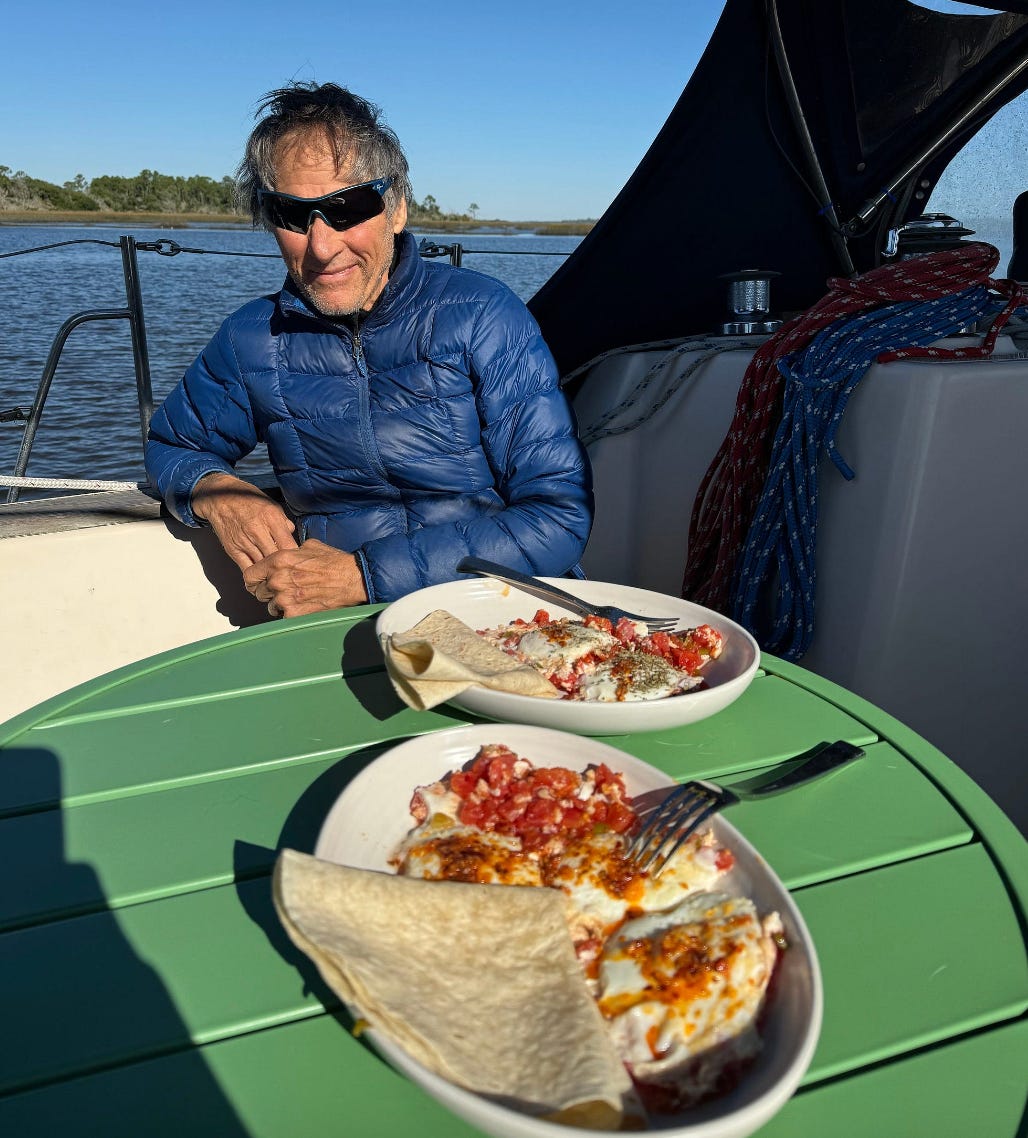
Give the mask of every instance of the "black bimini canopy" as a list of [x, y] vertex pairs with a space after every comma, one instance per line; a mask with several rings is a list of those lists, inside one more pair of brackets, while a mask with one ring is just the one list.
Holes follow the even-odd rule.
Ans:
[[922, 213], [932, 189], [950, 160], [998, 110], [1028, 86], [1028, 0], [977, 4], [1000, 13], [963, 16], [938, 14], [906, 0], [727, 0], [714, 34], [682, 96], [631, 179], [575, 252], [529, 303], [564, 374], [611, 347], [714, 331], [727, 316], [725, 274], [754, 269], [774, 271], [773, 307], [786, 314], [807, 309], [825, 293], [827, 278], [864, 271], [879, 265], [888, 230]]

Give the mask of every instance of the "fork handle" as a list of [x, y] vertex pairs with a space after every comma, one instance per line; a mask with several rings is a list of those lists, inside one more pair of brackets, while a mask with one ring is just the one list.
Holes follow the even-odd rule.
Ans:
[[462, 559], [456, 567], [459, 572], [472, 573], [492, 577], [539, 598], [556, 603], [581, 616], [589, 616], [594, 610], [585, 601], [562, 590], [516, 570], [482, 559], [468, 556]]
[[781, 792], [815, 779], [865, 754], [864, 750], [843, 740], [839, 740], [832, 744], [826, 745], [812, 756], [777, 778], [750, 789], [750, 796], [764, 796]]

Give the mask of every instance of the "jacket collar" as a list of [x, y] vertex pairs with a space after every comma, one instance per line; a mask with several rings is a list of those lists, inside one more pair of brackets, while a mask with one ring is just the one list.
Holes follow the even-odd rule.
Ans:
[[[396, 238], [396, 255], [393, 266], [383, 291], [368, 313], [361, 318], [361, 326], [366, 328], [389, 322], [396, 311], [418, 290], [426, 272], [414, 236], [405, 228]], [[283, 314], [305, 316], [322, 322], [327, 319], [312, 308], [298, 291], [291, 277], [287, 277], [277, 298], [278, 306]], [[339, 321], [326, 321], [335, 325]]]

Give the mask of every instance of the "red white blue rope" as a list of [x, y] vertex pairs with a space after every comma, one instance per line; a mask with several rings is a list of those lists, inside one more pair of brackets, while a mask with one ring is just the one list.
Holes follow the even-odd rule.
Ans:
[[[693, 512], [683, 595], [730, 614], [750, 629], [764, 648], [796, 660], [807, 650], [814, 629], [815, 559], [818, 514], [817, 471], [821, 455], [827, 453], [846, 477], [854, 476], [835, 449], [835, 435], [849, 397], [872, 362], [908, 358], [972, 358], [990, 355], [1001, 327], [1028, 298], [1016, 283], [989, 279], [1000, 255], [991, 245], [969, 243], [957, 249], [928, 254], [850, 279], [829, 280], [831, 292], [808, 312], [788, 323], [754, 355], [740, 389], [734, 421], [699, 490]], [[992, 326], [982, 342], [956, 349], [932, 348], [931, 343], [970, 323], [992, 316]], [[762, 611], [771, 611], [770, 628], [760, 628]]]

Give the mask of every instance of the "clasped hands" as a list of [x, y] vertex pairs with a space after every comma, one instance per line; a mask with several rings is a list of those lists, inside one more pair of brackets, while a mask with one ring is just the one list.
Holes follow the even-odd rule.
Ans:
[[219, 471], [201, 478], [194, 489], [191, 501], [192, 512], [211, 526], [228, 556], [241, 568], [246, 589], [267, 605], [271, 615], [289, 617], [363, 603], [368, 600], [361, 572], [353, 555], [311, 538], [298, 546], [294, 524], [278, 504], [252, 484]]

